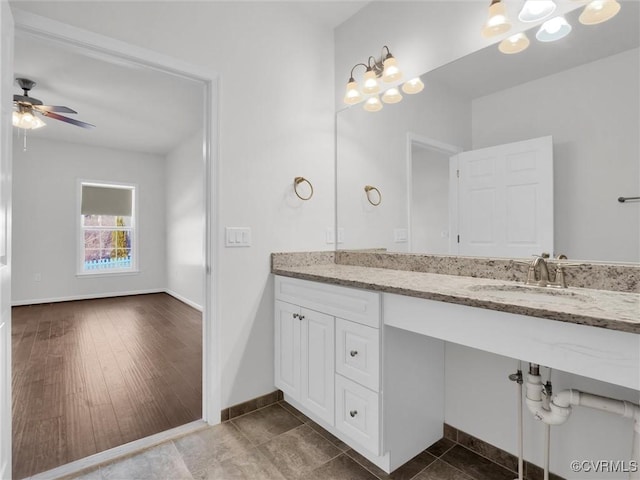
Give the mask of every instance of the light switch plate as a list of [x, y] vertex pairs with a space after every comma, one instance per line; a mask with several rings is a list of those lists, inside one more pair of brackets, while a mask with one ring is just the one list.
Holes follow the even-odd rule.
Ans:
[[404, 228], [399, 228], [401, 229], [394, 229], [394, 242], [397, 243], [406, 243], [408, 240], [408, 230]]
[[[329, 244], [334, 244], [335, 242], [335, 231], [333, 227], [327, 227], [326, 232], [326, 243]], [[344, 228], [339, 226], [338, 231], [338, 243], [344, 243]]]
[[225, 227], [225, 247], [247, 247], [251, 246], [251, 227]]

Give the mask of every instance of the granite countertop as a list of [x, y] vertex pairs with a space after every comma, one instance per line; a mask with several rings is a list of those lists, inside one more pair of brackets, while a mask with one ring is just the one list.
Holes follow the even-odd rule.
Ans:
[[640, 293], [634, 293], [583, 288], [552, 289], [547, 287], [525, 286], [523, 282], [389, 269], [322, 262], [318, 264], [304, 265], [272, 265], [272, 273], [278, 275], [427, 299], [549, 319], [640, 334]]

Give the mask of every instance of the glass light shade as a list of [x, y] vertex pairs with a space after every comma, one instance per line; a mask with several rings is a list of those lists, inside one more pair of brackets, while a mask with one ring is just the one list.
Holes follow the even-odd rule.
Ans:
[[364, 106], [363, 108], [367, 111], [371, 112], [375, 112], [380, 111], [383, 107], [383, 106], [378, 96], [379, 95], [375, 95], [370, 97], [365, 101]]
[[403, 97], [402, 96], [399, 91], [396, 87], [392, 87], [385, 91], [383, 95], [382, 96], [382, 100], [384, 103], [391, 104], [397, 103], [401, 101]]
[[551, 19], [542, 24], [536, 35], [537, 40], [544, 42], [549, 42], [556, 41], [566, 36], [571, 32], [572, 28], [563, 16], [559, 16]]
[[508, 54], [515, 54], [524, 51], [530, 45], [530, 41], [524, 32], [522, 32], [511, 36], [505, 39], [500, 43], [498, 47], [501, 53]]
[[39, 118], [39, 117], [28, 111], [14, 111], [12, 117], [12, 122], [13, 126], [20, 128], [32, 130], [34, 129], [41, 128], [47, 124]]
[[506, 11], [504, 5], [499, 1], [491, 4], [489, 8], [489, 14], [488, 19], [482, 31], [483, 36], [488, 37], [492, 37], [506, 32], [512, 27], [506, 16]]
[[420, 92], [424, 89], [424, 85], [419, 76], [415, 78], [410, 80], [406, 82], [402, 85], [402, 91], [407, 94], [415, 94]]
[[620, 10], [620, 4], [615, 0], [594, 0], [587, 5], [581, 14], [579, 18], [580, 23], [587, 25], [595, 25], [607, 21], [616, 15]]
[[362, 91], [365, 94], [372, 94], [380, 92], [380, 88], [375, 72], [372, 70], [367, 70], [364, 76], [364, 83]]
[[397, 61], [394, 57], [390, 57], [383, 61], [384, 68], [382, 76], [382, 80], [388, 83], [396, 81], [402, 79], [402, 73], [397, 65]]
[[518, 19], [523, 22], [534, 22], [542, 20], [552, 14], [556, 9], [556, 3], [552, 0], [527, 0], [521, 10], [518, 16]]
[[362, 100], [362, 96], [359, 91], [357, 82], [351, 80], [347, 85], [344, 99], [344, 103], [350, 105], [356, 104]]

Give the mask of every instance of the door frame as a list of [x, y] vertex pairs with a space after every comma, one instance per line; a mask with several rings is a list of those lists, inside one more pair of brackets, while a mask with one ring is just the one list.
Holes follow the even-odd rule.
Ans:
[[454, 241], [454, 236], [457, 229], [457, 209], [458, 197], [456, 176], [457, 166], [457, 154], [463, 151], [463, 148], [443, 142], [418, 134], [411, 132], [407, 132], [406, 139], [406, 181], [407, 203], [407, 246], [408, 252], [412, 252], [412, 197], [413, 193], [412, 180], [413, 159], [412, 148], [415, 145], [442, 154], [449, 155], [449, 254], [453, 255], [457, 253], [457, 242]]
[[[211, 426], [220, 423], [221, 404], [220, 339], [220, 308], [218, 298], [218, 276], [219, 242], [216, 234], [219, 230], [219, 123], [218, 116], [220, 75], [215, 71], [199, 66], [115, 39], [75, 27], [44, 17], [16, 9], [13, 13], [16, 34], [26, 34], [71, 48], [95, 57], [110, 59], [183, 77], [201, 82], [203, 86], [204, 100], [204, 114], [202, 119], [204, 131], [202, 151], [205, 175], [203, 180], [205, 209], [204, 248], [205, 267], [203, 275], [204, 293], [202, 324], [203, 356], [202, 360], [203, 376], [202, 420]], [[140, 442], [133, 442], [123, 447], [116, 447], [117, 455], [133, 452], [145, 445]], [[89, 466], [85, 460], [76, 470]], [[162, 433], [147, 438], [151, 441], [158, 438]], [[95, 458], [95, 463], [103, 462], [104, 458]], [[178, 427], [182, 434], [186, 428]], [[193, 422], [201, 427], [203, 422]], [[62, 475], [63, 464], [59, 471]]]

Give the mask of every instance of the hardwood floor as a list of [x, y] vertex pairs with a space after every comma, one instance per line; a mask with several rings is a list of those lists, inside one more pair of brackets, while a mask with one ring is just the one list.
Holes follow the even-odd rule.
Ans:
[[143, 295], [16, 307], [12, 308], [13, 472], [14, 478], [23, 478], [107, 449], [201, 418], [202, 390], [202, 330], [201, 313], [166, 294]]

